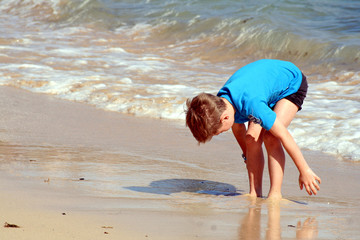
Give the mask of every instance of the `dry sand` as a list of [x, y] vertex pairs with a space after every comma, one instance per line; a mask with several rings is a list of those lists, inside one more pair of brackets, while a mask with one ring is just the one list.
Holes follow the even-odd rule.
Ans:
[[[134, 117], [112, 112], [107, 112], [82, 104], [59, 100], [49, 96], [30, 93], [23, 90], [6, 87], [0, 87], [0, 147], [1, 151], [0, 172], [0, 233], [1, 239], [148, 239], [333, 239], [356, 239], [360, 233], [357, 224], [360, 219], [360, 190], [359, 164], [352, 162], [343, 162], [330, 156], [314, 152], [303, 152], [309, 163], [323, 180], [318, 196], [310, 197], [298, 189], [297, 180], [298, 174], [290, 158], [287, 163], [283, 192], [284, 200], [275, 204], [262, 199], [252, 200], [245, 195], [248, 188], [245, 167], [240, 158], [240, 151], [230, 133], [217, 137], [210, 143], [199, 147], [182, 123]], [[6, 228], [1, 225], [6, 223], [17, 225], [21, 228]], [[264, 182], [264, 192], [268, 187], [268, 177], [265, 171]]]

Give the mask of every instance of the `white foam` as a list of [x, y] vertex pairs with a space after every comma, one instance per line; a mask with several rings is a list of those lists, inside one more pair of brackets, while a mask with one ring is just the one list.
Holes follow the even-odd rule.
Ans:
[[130, 84], [134, 82], [129, 78], [125, 77], [127, 78], [124, 78], [120, 79], [120, 83], [126, 84]]
[[62, 48], [60, 49], [54, 49], [49, 51], [49, 54], [57, 56], [66, 57], [73, 57], [78, 56], [76, 57], [83, 56], [87, 56], [91, 54], [85, 52], [84, 49], [74, 48]]
[[108, 52], [109, 50], [109, 52], [118, 53], [128, 53], [122, 48], [116, 47], [118, 48], [109, 48]]
[[[33, 10], [38, 8], [38, 6], [40, 6], [44, 8], [45, 6], [51, 9], [51, 11], [44, 11], [40, 12], [40, 15], [40, 16], [45, 17], [41, 14], [48, 14], [51, 16], [56, 16], [59, 12], [59, 5], [61, 5], [63, 1], [59, 0], [2, 0], [0, 5], [0, 9], [1, 11], [5, 11], [11, 13], [15, 15], [24, 16], [28, 16]], [[39, 11], [35, 11], [36, 15], [39, 16]]]
[[3, 66], [0, 65], [0, 69], [14, 71], [12, 72], [20, 71], [18, 72], [22, 71], [35, 72], [47, 71], [51, 71], [54, 69], [50, 67], [49, 66], [33, 64], [8, 64]]
[[333, 82], [325, 82], [327, 83], [310, 84], [308, 96], [304, 104], [303, 109], [298, 115], [300, 116], [294, 119], [290, 127], [290, 130], [301, 148], [307, 148], [313, 150], [317, 150], [337, 155], [340, 158], [360, 161], [360, 111], [360, 102], [358, 97], [354, 99], [348, 96], [343, 98], [341, 97], [349, 88], [349, 86], [342, 87], [339, 83]]

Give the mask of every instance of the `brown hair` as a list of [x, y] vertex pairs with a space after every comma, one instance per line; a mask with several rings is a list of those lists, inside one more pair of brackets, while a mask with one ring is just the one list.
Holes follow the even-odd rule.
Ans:
[[188, 99], [186, 103], [187, 107], [186, 114], [186, 126], [188, 126], [196, 140], [200, 143], [204, 143], [210, 140], [215, 135], [217, 131], [222, 125], [220, 118], [222, 114], [226, 109], [226, 105], [224, 101], [219, 97], [206, 93], [202, 93], [192, 99]]

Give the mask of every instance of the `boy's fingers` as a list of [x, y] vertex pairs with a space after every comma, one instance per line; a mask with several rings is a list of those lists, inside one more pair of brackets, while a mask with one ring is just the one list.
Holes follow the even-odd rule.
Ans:
[[321, 184], [321, 180], [316, 174], [315, 176], [315, 180], [313, 184], [315, 186], [317, 190], [320, 190], [320, 188], [319, 184]]
[[315, 179], [319, 182], [317, 183], [321, 184], [321, 181], [320, 177], [316, 176]]
[[[317, 193], [315, 184], [311, 184], [310, 187], [311, 185], [312, 194], [313, 192], [315, 196]], [[315, 187], [314, 188], [314, 186], [315, 186]]]
[[306, 190], [310, 196], [311, 195], [312, 195], [311, 189], [309, 185], [305, 185]]
[[320, 187], [319, 186], [315, 181], [314, 184], [313, 184], [317, 190], [320, 190]]

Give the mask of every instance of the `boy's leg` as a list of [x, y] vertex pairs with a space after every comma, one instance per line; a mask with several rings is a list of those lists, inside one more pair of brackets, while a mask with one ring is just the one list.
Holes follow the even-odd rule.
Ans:
[[262, 181], [264, 165], [264, 159], [262, 147], [264, 129], [258, 124], [252, 123], [254, 122], [249, 122], [248, 129], [246, 133], [245, 139], [246, 145], [246, 159], [249, 181], [250, 188], [250, 192], [249, 192], [251, 196], [262, 197]]
[[[285, 156], [283, 148], [281, 142], [268, 131], [264, 134], [264, 141], [268, 156], [268, 165], [270, 178], [270, 182], [271, 186], [268, 196], [270, 198], [281, 198], [281, 187], [283, 179], [285, 163]], [[298, 110], [298, 108], [295, 104], [290, 101], [286, 99], [281, 99], [275, 106], [274, 110], [276, 113], [278, 121], [279, 119], [283, 124], [287, 128], [295, 116]]]
[[242, 124], [234, 123], [232, 127], [232, 131], [239, 145], [242, 150], [244, 155], [246, 156], [246, 144], [245, 139], [247, 128], [246, 130], [245, 124]]

